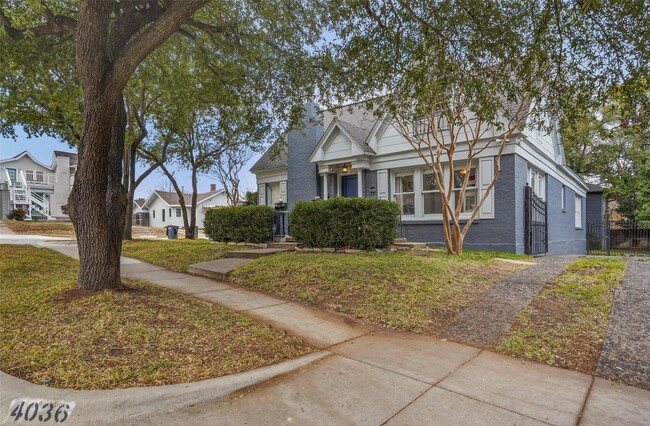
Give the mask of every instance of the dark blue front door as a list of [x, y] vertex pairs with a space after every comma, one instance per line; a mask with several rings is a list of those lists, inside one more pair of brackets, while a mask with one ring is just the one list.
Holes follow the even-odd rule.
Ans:
[[358, 197], [358, 176], [354, 175], [348, 176], [342, 176], [342, 195], [345, 197]]

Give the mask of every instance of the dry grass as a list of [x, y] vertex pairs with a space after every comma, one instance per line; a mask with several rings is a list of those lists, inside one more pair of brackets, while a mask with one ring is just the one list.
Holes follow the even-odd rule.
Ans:
[[123, 242], [123, 255], [161, 266], [174, 271], [182, 272], [186, 272], [189, 265], [196, 263], [219, 259], [224, 256], [226, 252], [250, 248], [246, 246], [213, 243], [208, 240], [192, 240], [178, 239], [176, 240], [135, 240]]
[[569, 265], [557, 279], [546, 287], [522, 313], [505, 337], [498, 343], [497, 348], [501, 351], [509, 354], [588, 373], [595, 371], [607, 330], [616, 288], [623, 279], [626, 261], [606, 259], [584, 259]]
[[8, 228], [17, 234], [26, 234], [63, 237], [75, 237], [75, 234], [73, 226], [71, 222], [47, 221], [23, 221], [5, 220], [4, 222]]
[[449, 256], [440, 252], [423, 252], [419, 254], [404, 252], [390, 253], [337, 254], [321, 253], [284, 253], [256, 260], [233, 272], [229, 279], [235, 283], [276, 293], [282, 296], [353, 316], [362, 320], [397, 329], [429, 334], [436, 334], [470, 303], [477, 298], [497, 280], [516, 271], [522, 270], [526, 267], [491, 260], [496, 255], [470, 251], [461, 257]]
[[290, 337], [229, 310], [185, 295], [140, 281], [125, 281], [128, 290], [96, 293], [74, 290], [78, 265], [76, 261], [50, 250], [26, 246], [0, 246], [0, 370], [35, 383], [48, 376], [55, 387], [81, 389], [103, 389], [183, 383], [221, 376], [273, 364], [311, 352], [312, 348], [297, 338]]

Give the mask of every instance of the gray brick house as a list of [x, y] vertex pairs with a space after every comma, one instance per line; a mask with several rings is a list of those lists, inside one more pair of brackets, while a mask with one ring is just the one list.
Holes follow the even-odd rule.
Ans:
[[[408, 142], [398, 133], [389, 120], [379, 119], [358, 105], [347, 106], [335, 111], [320, 111], [313, 105], [307, 105], [303, 129], [293, 131], [267, 151], [251, 169], [257, 178], [259, 203], [271, 206], [281, 200], [287, 202], [289, 211], [299, 200], [327, 199], [333, 197], [370, 197], [396, 201], [402, 207], [400, 233], [410, 241], [425, 242], [433, 246], [444, 246], [440, 197], [435, 189], [430, 172]], [[502, 171], [496, 185], [484, 203], [465, 240], [465, 247], [519, 253], [530, 251], [527, 242], [531, 234], [526, 208], [525, 189], [527, 184], [546, 207], [546, 220], [542, 231], [545, 251], [550, 254], [584, 253], [586, 248], [586, 199], [589, 187], [579, 176], [566, 166], [563, 148], [557, 133], [545, 134], [535, 130], [524, 130], [515, 136], [520, 143], [508, 144], [501, 159]], [[495, 151], [486, 150], [469, 171], [463, 169], [462, 173], [470, 173], [470, 183], [465, 199], [466, 218], [493, 177]], [[458, 173], [460, 165], [447, 166], [446, 173]]]

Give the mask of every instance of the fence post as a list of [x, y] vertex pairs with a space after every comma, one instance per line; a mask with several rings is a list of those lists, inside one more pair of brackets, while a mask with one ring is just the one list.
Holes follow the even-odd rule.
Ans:
[[611, 256], [611, 238], [610, 221], [610, 217], [608, 212], [606, 212], [605, 217], [605, 226], [606, 236], [607, 252], [607, 256]]

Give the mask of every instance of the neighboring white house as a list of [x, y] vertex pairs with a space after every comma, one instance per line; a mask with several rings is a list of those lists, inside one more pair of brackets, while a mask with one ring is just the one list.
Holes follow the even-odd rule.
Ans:
[[54, 151], [51, 165], [44, 164], [35, 159], [27, 150], [12, 158], [0, 160], [0, 212], [4, 218], [11, 209], [24, 208], [27, 212], [27, 219], [38, 218], [51, 220], [68, 218], [62, 208], [67, 202], [77, 168], [78, 157], [76, 153]]
[[[179, 198], [176, 192], [169, 192], [156, 190], [143, 202], [139, 200], [134, 201], [133, 223], [140, 225], [154, 227], [164, 227], [168, 225], [184, 226]], [[199, 228], [202, 228], [205, 217], [205, 211], [209, 208], [223, 206], [227, 206], [227, 199], [224, 189], [217, 190], [216, 185], [212, 184], [210, 192], [197, 194], [197, 208], [196, 223]], [[185, 201], [188, 214], [190, 213], [189, 205], [191, 201], [192, 194], [184, 194]]]

